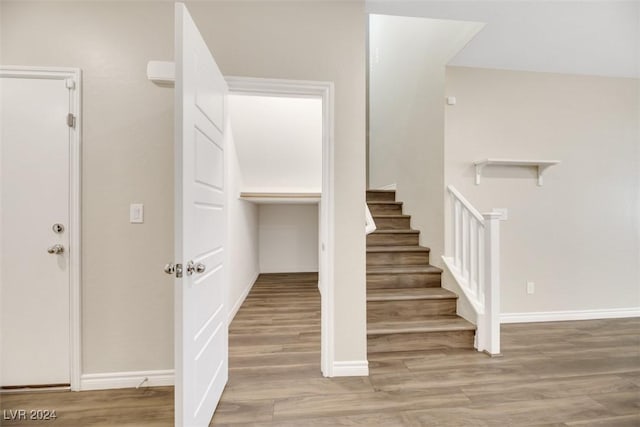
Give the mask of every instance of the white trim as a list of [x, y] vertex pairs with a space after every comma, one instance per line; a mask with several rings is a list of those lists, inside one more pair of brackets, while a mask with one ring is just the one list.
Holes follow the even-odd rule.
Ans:
[[640, 307], [632, 307], [628, 308], [604, 309], [563, 311], [543, 312], [513, 313], [501, 313], [501, 323], [519, 323], [542, 322], [581, 320], [608, 319], [615, 318], [640, 317]]
[[69, 253], [70, 305], [70, 382], [71, 390], [78, 391], [81, 386], [81, 255], [81, 174], [82, 168], [81, 157], [82, 115], [81, 100], [82, 74], [80, 68], [42, 67], [12, 66], [0, 66], [0, 77], [9, 77], [66, 80], [72, 80], [75, 84], [66, 83], [69, 90], [69, 112], [75, 116], [75, 126], [69, 129], [70, 144], [69, 159], [70, 174], [69, 189], [69, 215], [70, 249]]
[[246, 287], [234, 305], [228, 313], [228, 319], [227, 324], [230, 325], [233, 319], [239, 310], [242, 304], [245, 300], [251, 290], [257, 279], [260, 273], [255, 271], [253, 278], [250, 282]]
[[322, 101], [323, 126], [322, 145], [322, 191], [320, 203], [319, 228], [320, 232], [319, 269], [319, 285], [321, 296], [321, 369], [324, 376], [334, 376], [334, 295], [334, 194], [334, 86], [332, 82], [253, 78], [226, 76], [226, 80], [231, 93], [236, 94], [293, 97], [320, 97]]
[[368, 360], [361, 360], [359, 361], [334, 361], [332, 368], [333, 375], [331, 375], [335, 377], [344, 376], [369, 376]]
[[174, 369], [168, 370], [135, 371], [89, 374], [84, 374], [81, 378], [81, 391], [127, 388], [131, 388], [157, 386], [170, 386], [174, 385]]

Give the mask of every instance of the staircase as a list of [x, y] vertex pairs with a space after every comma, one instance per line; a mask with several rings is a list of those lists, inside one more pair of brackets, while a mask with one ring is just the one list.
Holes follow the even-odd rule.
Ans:
[[395, 190], [368, 190], [366, 194], [368, 205], [378, 230], [367, 236], [367, 291], [368, 353], [460, 348], [473, 349], [475, 326], [456, 315], [457, 295], [441, 287], [441, 276], [442, 270], [429, 264], [429, 248], [419, 246], [419, 231], [410, 229], [410, 216], [403, 214], [402, 203], [395, 200]]

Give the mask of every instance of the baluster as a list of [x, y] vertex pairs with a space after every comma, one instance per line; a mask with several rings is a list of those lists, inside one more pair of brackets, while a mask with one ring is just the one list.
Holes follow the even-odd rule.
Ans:
[[477, 282], [476, 278], [477, 268], [477, 234], [478, 222], [476, 218], [472, 217], [470, 219], [470, 225], [469, 236], [470, 240], [469, 245], [469, 251], [470, 255], [468, 280], [470, 288], [474, 295], [477, 295]]
[[462, 264], [461, 273], [463, 277], [466, 277], [468, 273], [468, 251], [469, 229], [469, 214], [467, 209], [465, 208], [462, 213], [462, 249], [461, 247], [462, 255]]
[[461, 252], [460, 254], [461, 246], [461, 205], [460, 201], [456, 198], [454, 204], [454, 218], [455, 216], [454, 225], [454, 242], [455, 240], [454, 249], [454, 264], [459, 270], [461, 261]]

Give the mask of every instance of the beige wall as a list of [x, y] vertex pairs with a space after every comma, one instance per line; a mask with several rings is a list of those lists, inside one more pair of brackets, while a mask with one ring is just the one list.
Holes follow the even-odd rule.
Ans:
[[318, 254], [319, 226], [318, 222], [319, 208], [318, 204], [260, 204], [259, 209], [259, 260], [261, 273], [294, 272], [318, 272]]
[[[640, 161], [639, 80], [453, 67], [447, 68], [447, 95], [457, 97], [457, 105], [446, 107], [446, 137], [445, 152], [446, 184], [452, 184], [483, 213], [497, 207], [508, 208], [509, 220], [501, 222], [502, 290], [502, 313], [616, 309], [640, 306]], [[544, 177], [544, 186], [537, 187], [534, 171], [530, 168], [485, 168], [480, 186], [474, 184], [473, 161], [487, 157], [561, 160], [561, 164], [548, 169]], [[530, 296], [526, 293], [526, 281], [536, 282], [536, 292]]]
[[[152, 58], [171, 58], [173, 53], [172, 4], [133, 3], [15, 2], [3, 2], [1, 28], [1, 62], [6, 65], [79, 67], [83, 70], [82, 213], [83, 250], [82, 291], [82, 352], [84, 373], [137, 370], [166, 369], [173, 367], [173, 287], [171, 278], [162, 272], [163, 264], [173, 259], [173, 90], [160, 89], [145, 79], [146, 62]], [[132, 201], [145, 204], [145, 224], [128, 224], [128, 206]]]
[[370, 58], [369, 109], [370, 113], [369, 158], [369, 187], [379, 188], [392, 184], [397, 184], [397, 199], [404, 202], [404, 213], [411, 215], [412, 228], [420, 230], [420, 243], [431, 248], [431, 264], [440, 265], [444, 247], [444, 215], [442, 203], [444, 183], [444, 100], [445, 64], [454, 55], [482, 28], [482, 24], [476, 23], [381, 15], [370, 15]]
[[[83, 73], [83, 336], [83, 373], [88, 373], [171, 368], [173, 351], [172, 282], [162, 271], [163, 264], [172, 258], [173, 199], [172, 154], [173, 91], [158, 88], [145, 79], [146, 62], [151, 59], [170, 60], [173, 56], [173, 4], [169, 2], [1, 2], [1, 60], [3, 64], [82, 67]], [[364, 92], [365, 20], [362, 2], [297, 3], [249, 2], [195, 2], [188, 5], [224, 74], [264, 77], [334, 81], [336, 90], [335, 110], [336, 264], [336, 360], [365, 360], [365, 267], [364, 213]], [[128, 224], [128, 204], [135, 201], [145, 203], [145, 225]]]

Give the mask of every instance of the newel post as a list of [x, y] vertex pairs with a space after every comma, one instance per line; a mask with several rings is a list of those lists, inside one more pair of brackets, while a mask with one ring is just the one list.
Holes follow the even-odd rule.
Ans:
[[484, 282], [485, 286], [484, 293], [484, 302], [485, 342], [482, 349], [491, 355], [500, 355], [500, 226], [501, 214], [494, 212], [483, 214], [485, 225], [485, 255]]

